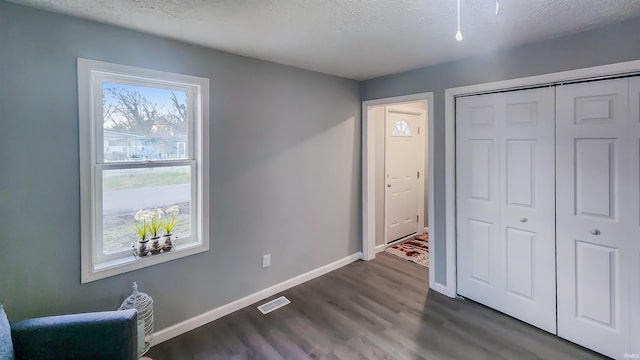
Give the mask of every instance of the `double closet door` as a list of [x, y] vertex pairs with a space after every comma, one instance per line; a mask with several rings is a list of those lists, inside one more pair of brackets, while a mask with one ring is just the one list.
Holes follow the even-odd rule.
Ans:
[[460, 98], [456, 101], [457, 213], [457, 238], [458, 290], [460, 294], [593, 350], [615, 358], [640, 352], [640, 78], [624, 78]]
[[530, 90], [465, 97], [456, 100], [457, 212], [457, 255], [458, 293], [552, 333], [556, 333], [555, 250], [554, 175], [555, 171], [554, 142], [555, 93], [553, 87]]

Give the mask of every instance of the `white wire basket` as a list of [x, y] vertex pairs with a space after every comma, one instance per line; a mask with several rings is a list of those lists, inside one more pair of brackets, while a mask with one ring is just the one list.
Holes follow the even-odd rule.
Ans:
[[133, 294], [127, 297], [119, 308], [119, 310], [136, 309], [138, 313], [137, 315], [138, 341], [138, 356], [142, 356], [148, 351], [151, 346], [154, 331], [153, 308], [153, 300], [147, 293], [138, 292], [137, 282], [133, 282]]

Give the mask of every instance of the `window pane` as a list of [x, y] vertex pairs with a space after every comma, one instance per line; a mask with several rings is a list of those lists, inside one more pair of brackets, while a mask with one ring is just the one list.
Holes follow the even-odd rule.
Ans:
[[392, 130], [392, 136], [412, 136], [411, 128], [410, 127], [406, 120], [398, 120], [394, 125], [393, 129]]
[[[176, 216], [176, 225], [172, 232], [178, 241], [190, 236], [191, 228], [191, 168], [187, 166], [156, 167], [155, 168], [133, 169], [107, 170], [103, 171], [103, 253], [107, 255], [122, 250], [130, 250], [135, 241], [139, 238], [135, 226], [140, 223], [135, 219], [136, 212], [140, 210], [155, 210], [159, 208], [164, 211], [171, 206], [178, 206], [179, 212]], [[172, 217], [165, 214], [161, 221], [165, 222]], [[164, 229], [160, 229], [158, 235], [165, 234]]]
[[172, 90], [160, 88], [103, 82], [102, 86], [103, 98], [103, 122], [104, 162], [153, 160], [164, 159], [188, 159], [188, 148], [187, 93], [183, 90]]

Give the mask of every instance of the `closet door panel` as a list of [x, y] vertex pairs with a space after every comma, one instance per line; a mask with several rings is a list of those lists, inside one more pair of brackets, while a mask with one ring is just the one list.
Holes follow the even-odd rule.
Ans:
[[508, 139], [506, 142], [506, 205], [513, 207], [534, 208], [536, 205], [534, 201], [535, 197], [535, 170], [536, 152], [538, 145], [536, 140], [524, 139]]
[[554, 149], [555, 135], [555, 88], [543, 88], [503, 93], [502, 98], [505, 117], [501, 129], [501, 223], [502, 245], [501, 269], [504, 279], [504, 312], [552, 333], [556, 334], [555, 233], [555, 154]]
[[535, 282], [534, 278], [536, 274], [533, 266], [535, 255], [535, 250], [536, 234], [531, 232], [521, 230], [507, 227], [505, 232], [506, 262], [506, 269], [507, 279], [506, 290], [509, 295], [520, 297], [524, 300], [529, 301], [535, 301], [534, 292]]
[[490, 139], [468, 139], [468, 155], [471, 160], [469, 166], [470, 166], [469, 177], [467, 181], [469, 189], [469, 195], [471, 199], [480, 200], [491, 201], [491, 181], [495, 180], [492, 171], [492, 156], [495, 152], [494, 147], [494, 140]]
[[[617, 264], [621, 259], [617, 249], [582, 241], [576, 241], [576, 303], [577, 317], [593, 322], [612, 329], [616, 328], [616, 302], [615, 295], [620, 291], [615, 288], [619, 285], [614, 281]], [[602, 291], [604, 289], [609, 291]]]
[[[637, 173], [631, 165], [631, 160], [638, 162], [638, 151], [633, 154], [628, 117], [628, 79], [619, 79], [561, 86], [557, 88], [557, 185], [557, 227], [558, 335], [612, 357], [620, 357], [629, 350], [629, 247], [630, 241], [628, 224], [631, 217], [638, 216], [637, 202], [630, 201], [638, 195]], [[636, 182], [634, 190], [630, 185], [634, 178]]]
[[553, 333], [556, 332], [555, 298], [554, 185], [554, 88], [539, 89], [468, 97], [457, 99], [456, 107], [457, 167], [457, 208], [458, 292], [462, 295], [496, 309]]
[[492, 223], [471, 219], [467, 219], [468, 239], [468, 244], [473, 255], [470, 259], [470, 279], [492, 288], [495, 284], [495, 274], [491, 267], [492, 261], [496, 261], [492, 253], [492, 238], [495, 238], [495, 230], [491, 231], [494, 227]]
[[458, 99], [456, 104], [457, 120], [457, 173], [462, 175], [457, 177], [457, 229], [458, 247], [466, 250], [458, 253], [458, 277], [465, 280], [458, 282], [458, 289], [460, 293], [482, 303], [496, 305], [495, 293], [499, 285], [499, 257], [500, 252], [499, 231], [499, 160], [498, 153], [499, 147], [496, 130], [496, 112], [500, 110], [495, 105], [495, 94]]
[[618, 157], [619, 145], [616, 138], [575, 138], [575, 145], [575, 196], [576, 216], [584, 218], [594, 218], [598, 220], [608, 219], [616, 221], [617, 217], [616, 210], [618, 206], [616, 195], [619, 181], [616, 161]]

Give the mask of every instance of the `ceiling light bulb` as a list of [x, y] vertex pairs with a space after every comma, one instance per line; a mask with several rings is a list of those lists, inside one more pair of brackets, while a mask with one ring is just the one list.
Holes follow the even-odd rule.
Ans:
[[458, 41], [462, 41], [463, 37], [460, 30], [460, 0], [457, 0], [457, 32], [455, 36], [455, 39]]

